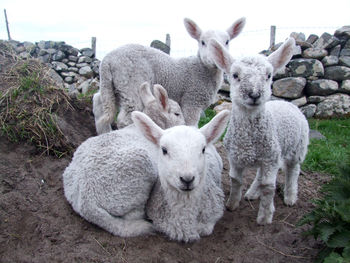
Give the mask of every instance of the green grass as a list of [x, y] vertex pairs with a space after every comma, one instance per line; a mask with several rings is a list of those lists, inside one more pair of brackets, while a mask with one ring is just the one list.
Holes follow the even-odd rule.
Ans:
[[[350, 157], [350, 118], [345, 119], [338, 119], [324, 120], [312, 119], [308, 120], [310, 128], [318, 131], [326, 137], [326, 139], [320, 140], [312, 139], [308, 148], [308, 153], [302, 166], [302, 170], [310, 172], [320, 172], [335, 175], [339, 175], [339, 165], [347, 162]], [[206, 115], [205, 119], [202, 117], [199, 122], [199, 127], [201, 127], [210, 121], [215, 115], [215, 111], [209, 108], [205, 111]]]
[[340, 119], [324, 120], [310, 119], [309, 122], [310, 128], [321, 132], [327, 139], [320, 140], [312, 139], [309, 146], [307, 155], [302, 167], [303, 170], [308, 171], [320, 172], [335, 175], [339, 174], [339, 165], [347, 162], [350, 155], [350, 119]]

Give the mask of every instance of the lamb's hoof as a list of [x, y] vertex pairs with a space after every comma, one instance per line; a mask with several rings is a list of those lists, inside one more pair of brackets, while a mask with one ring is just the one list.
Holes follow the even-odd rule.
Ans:
[[289, 206], [293, 206], [296, 202], [297, 201], [297, 197], [296, 195], [294, 196], [288, 197], [284, 197], [284, 201], [285, 205]]
[[258, 192], [252, 193], [248, 191], [244, 196], [245, 200], [257, 200], [260, 196], [260, 192]]
[[273, 223], [272, 222], [272, 215], [270, 216], [260, 216], [260, 214], [257, 218], [257, 224], [261, 225], [265, 225]]
[[235, 201], [231, 202], [229, 199], [226, 204], [226, 208], [228, 211], [232, 211], [236, 210], [239, 206], [240, 201], [239, 203], [239, 201]]

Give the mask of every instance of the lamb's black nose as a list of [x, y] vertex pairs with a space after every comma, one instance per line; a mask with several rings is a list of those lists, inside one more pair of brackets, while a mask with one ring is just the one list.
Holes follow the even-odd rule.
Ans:
[[250, 96], [248, 97], [252, 99], [255, 104], [257, 101], [261, 96], [262, 95], [258, 92], [254, 93], [255, 92], [251, 92], [247, 95]]
[[251, 99], [256, 100], [261, 97], [261, 94], [259, 92], [255, 93], [254, 92], [250, 92], [248, 95]]
[[195, 178], [194, 176], [184, 176], [182, 177], [181, 175], [180, 180], [186, 188], [185, 190], [192, 190], [191, 185], [193, 182]]

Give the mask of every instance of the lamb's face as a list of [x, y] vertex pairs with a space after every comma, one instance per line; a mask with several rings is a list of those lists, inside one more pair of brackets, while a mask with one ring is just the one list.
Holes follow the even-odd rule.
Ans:
[[202, 34], [201, 35], [198, 41], [198, 54], [200, 57], [202, 62], [206, 65], [210, 67], [216, 66], [215, 65], [215, 61], [214, 63], [213, 57], [209, 48], [208, 49], [209, 42], [212, 38], [219, 42], [223, 46], [228, 49], [229, 47], [230, 37], [228, 33], [226, 32], [218, 31], [210, 30], [212, 31], [207, 31]]
[[206, 140], [202, 133], [193, 127], [183, 126], [178, 126], [167, 130], [160, 140], [159, 147], [158, 171], [161, 184], [164, 189], [174, 189], [182, 193], [192, 193], [201, 188], [205, 180], [206, 172], [206, 161], [205, 154]]
[[248, 57], [234, 61], [231, 67], [229, 78], [231, 89], [230, 87], [231, 99], [237, 105], [245, 108], [251, 110], [259, 109], [264, 103], [270, 99], [271, 93], [271, 87], [273, 72], [273, 66], [268, 62], [267, 58], [259, 55], [260, 56]]

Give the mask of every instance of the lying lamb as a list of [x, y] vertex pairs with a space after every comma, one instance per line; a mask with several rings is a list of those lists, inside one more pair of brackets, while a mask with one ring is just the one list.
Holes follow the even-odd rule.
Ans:
[[163, 131], [144, 114], [137, 112], [132, 113], [133, 121], [146, 138], [158, 148], [158, 178], [146, 207], [147, 216], [151, 219], [156, 230], [166, 234], [170, 239], [180, 241], [189, 242], [197, 240], [201, 237], [212, 233], [215, 223], [222, 217], [224, 208], [224, 195], [221, 184], [222, 160], [212, 143], [218, 139], [225, 129], [229, 116], [229, 110], [220, 113], [210, 122], [199, 130], [195, 127], [183, 126], [177, 126]]
[[210, 43], [217, 65], [228, 74], [231, 87], [232, 112], [227, 133], [224, 139], [224, 144], [227, 151], [230, 165], [231, 191], [226, 205], [228, 209], [233, 210], [237, 208], [241, 199], [242, 187], [242, 172], [247, 167], [258, 167], [256, 177], [245, 196], [248, 199], [256, 199], [260, 197], [260, 205], [257, 220], [257, 224], [268, 224], [272, 222], [273, 214], [275, 209], [273, 201], [276, 187], [276, 178], [279, 168], [284, 168], [285, 175], [284, 200], [285, 204], [292, 205], [297, 201], [298, 183], [298, 178], [300, 171], [300, 165], [303, 161], [307, 152], [309, 127], [306, 119], [299, 109], [291, 103], [282, 101], [270, 101], [272, 77], [273, 73], [284, 67], [291, 59], [295, 42], [291, 37], [276, 51], [267, 57], [261, 55], [239, 59], [232, 58], [226, 50], [219, 43], [214, 41]]
[[189, 19], [184, 20], [185, 27], [190, 35], [198, 41], [198, 56], [176, 59], [154, 48], [133, 44], [123, 46], [111, 52], [104, 57], [100, 66], [100, 92], [103, 108], [93, 110], [103, 112], [103, 116], [96, 121], [96, 127], [99, 133], [110, 131], [118, 107], [119, 113], [117, 119], [117, 124], [118, 128], [125, 127], [131, 123], [131, 112], [135, 110], [142, 111], [142, 104], [137, 89], [143, 81], [147, 81], [152, 84], [159, 83], [168, 91], [169, 97], [179, 103], [182, 109], [184, 116], [186, 125], [197, 125], [201, 111], [207, 108], [213, 101], [217, 92], [221, 85], [223, 80], [223, 74], [221, 70], [217, 68], [212, 60], [210, 51], [208, 45], [210, 39], [215, 39], [224, 45], [228, 48], [229, 41], [239, 35], [245, 24], [245, 19], [241, 18], [234, 23], [226, 32], [210, 30], [208, 31], [203, 31], [198, 27], [196, 23]]
[[[153, 185], [157, 180], [156, 157], [157, 147], [143, 137], [133, 124], [126, 128], [90, 138], [80, 145], [74, 154], [72, 161], [65, 170], [63, 176], [64, 192], [67, 199], [75, 211], [87, 220], [101, 227], [115, 235], [126, 237], [149, 233], [153, 229], [151, 223], [145, 221], [144, 209]], [[159, 126], [166, 128], [171, 126], [184, 124], [184, 119], [178, 104], [168, 99], [166, 91], [159, 85], [154, 86], [155, 97], [151, 94], [150, 86], [145, 82], [139, 90], [145, 106], [145, 110]]]

